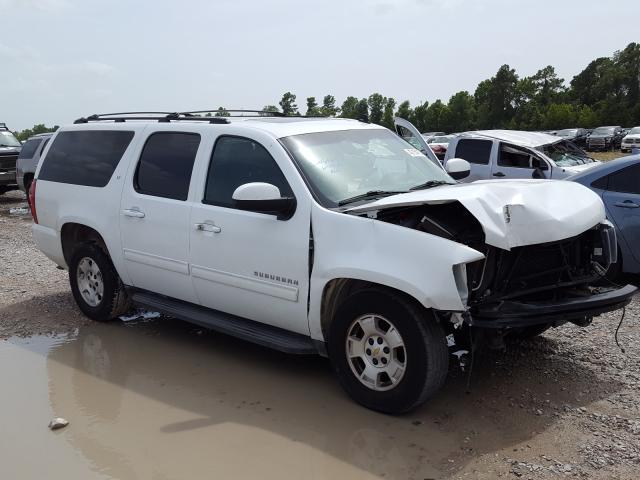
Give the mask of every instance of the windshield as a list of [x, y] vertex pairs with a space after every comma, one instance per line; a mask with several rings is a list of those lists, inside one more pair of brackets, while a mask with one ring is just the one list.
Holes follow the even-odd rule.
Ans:
[[599, 135], [606, 134], [612, 134], [614, 131], [614, 127], [598, 127], [600, 128], [596, 128], [592, 133], [594, 135], [601, 134]]
[[556, 135], [564, 137], [572, 137], [576, 135], [577, 133], [577, 129], [564, 129], [566, 130], [561, 130], [556, 133]]
[[447, 136], [434, 136], [436, 137], [431, 137], [428, 139], [428, 143], [449, 143], [451, 137]]
[[631, 129], [628, 134], [633, 134], [635, 135], [640, 134], [640, 127], [635, 127]]
[[0, 147], [17, 147], [21, 146], [21, 144], [10, 131], [0, 131]]
[[[367, 129], [365, 130], [349, 130], [298, 135], [282, 138], [281, 142], [295, 160], [320, 203], [327, 207], [336, 207], [340, 202], [357, 196], [375, 192], [380, 196], [389, 193], [405, 192], [417, 186], [432, 182], [456, 183], [444, 170], [395, 134], [385, 129]], [[362, 200], [372, 200], [376, 198], [366, 198]]]
[[542, 151], [547, 156], [552, 159], [557, 166], [562, 167], [567, 167], [581, 165], [596, 161], [588, 157], [587, 153], [582, 150], [570, 141], [562, 140], [562, 141], [537, 147], [537, 150]]

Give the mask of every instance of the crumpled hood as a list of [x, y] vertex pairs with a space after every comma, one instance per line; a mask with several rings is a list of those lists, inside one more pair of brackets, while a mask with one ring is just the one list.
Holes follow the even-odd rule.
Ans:
[[575, 236], [591, 228], [605, 220], [605, 212], [603, 204], [599, 196], [586, 187], [576, 183], [559, 180], [487, 180], [464, 184], [438, 187], [395, 195], [348, 209], [349, 213], [362, 213], [381, 210], [388, 208], [425, 204], [434, 204], [458, 201], [468, 209], [480, 223], [484, 231], [487, 244], [507, 250], [520, 246], [556, 241]]

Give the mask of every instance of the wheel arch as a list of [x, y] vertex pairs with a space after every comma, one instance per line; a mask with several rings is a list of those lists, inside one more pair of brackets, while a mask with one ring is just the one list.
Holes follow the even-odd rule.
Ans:
[[416, 297], [402, 290], [390, 285], [355, 278], [343, 277], [330, 279], [324, 286], [322, 291], [320, 309], [320, 328], [324, 339], [328, 339], [328, 333], [337, 310], [344, 300], [353, 294], [359, 291], [369, 289], [378, 289], [402, 297], [426, 310], [430, 309]]
[[80, 223], [72, 222], [68, 222], [63, 224], [60, 231], [63, 255], [67, 265], [69, 265], [74, 249], [78, 244], [85, 243], [91, 243], [95, 244], [101, 248], [107, 256], [111, 257], [109, 250], [101, 234], [95, 228]]

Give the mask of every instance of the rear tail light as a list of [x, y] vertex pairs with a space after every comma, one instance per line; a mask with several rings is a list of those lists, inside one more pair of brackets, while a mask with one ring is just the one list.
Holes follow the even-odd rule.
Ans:
[[30, 187], [28, 201], [34, 223], [38, 224], [38, 220], [36, 210], [36, 201], [35, 203], [36, 195], [36, 180], [34, 179]]

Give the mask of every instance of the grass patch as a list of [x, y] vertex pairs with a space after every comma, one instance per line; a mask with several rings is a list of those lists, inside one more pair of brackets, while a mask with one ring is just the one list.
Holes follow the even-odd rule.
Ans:
[[587, 152], [589, 156], [597, 160], [604, 161], [608, 161], [612, 160], [629, 155], [629, 153], [623, 153], [619, 151], [605, 151], [603, 152]]

